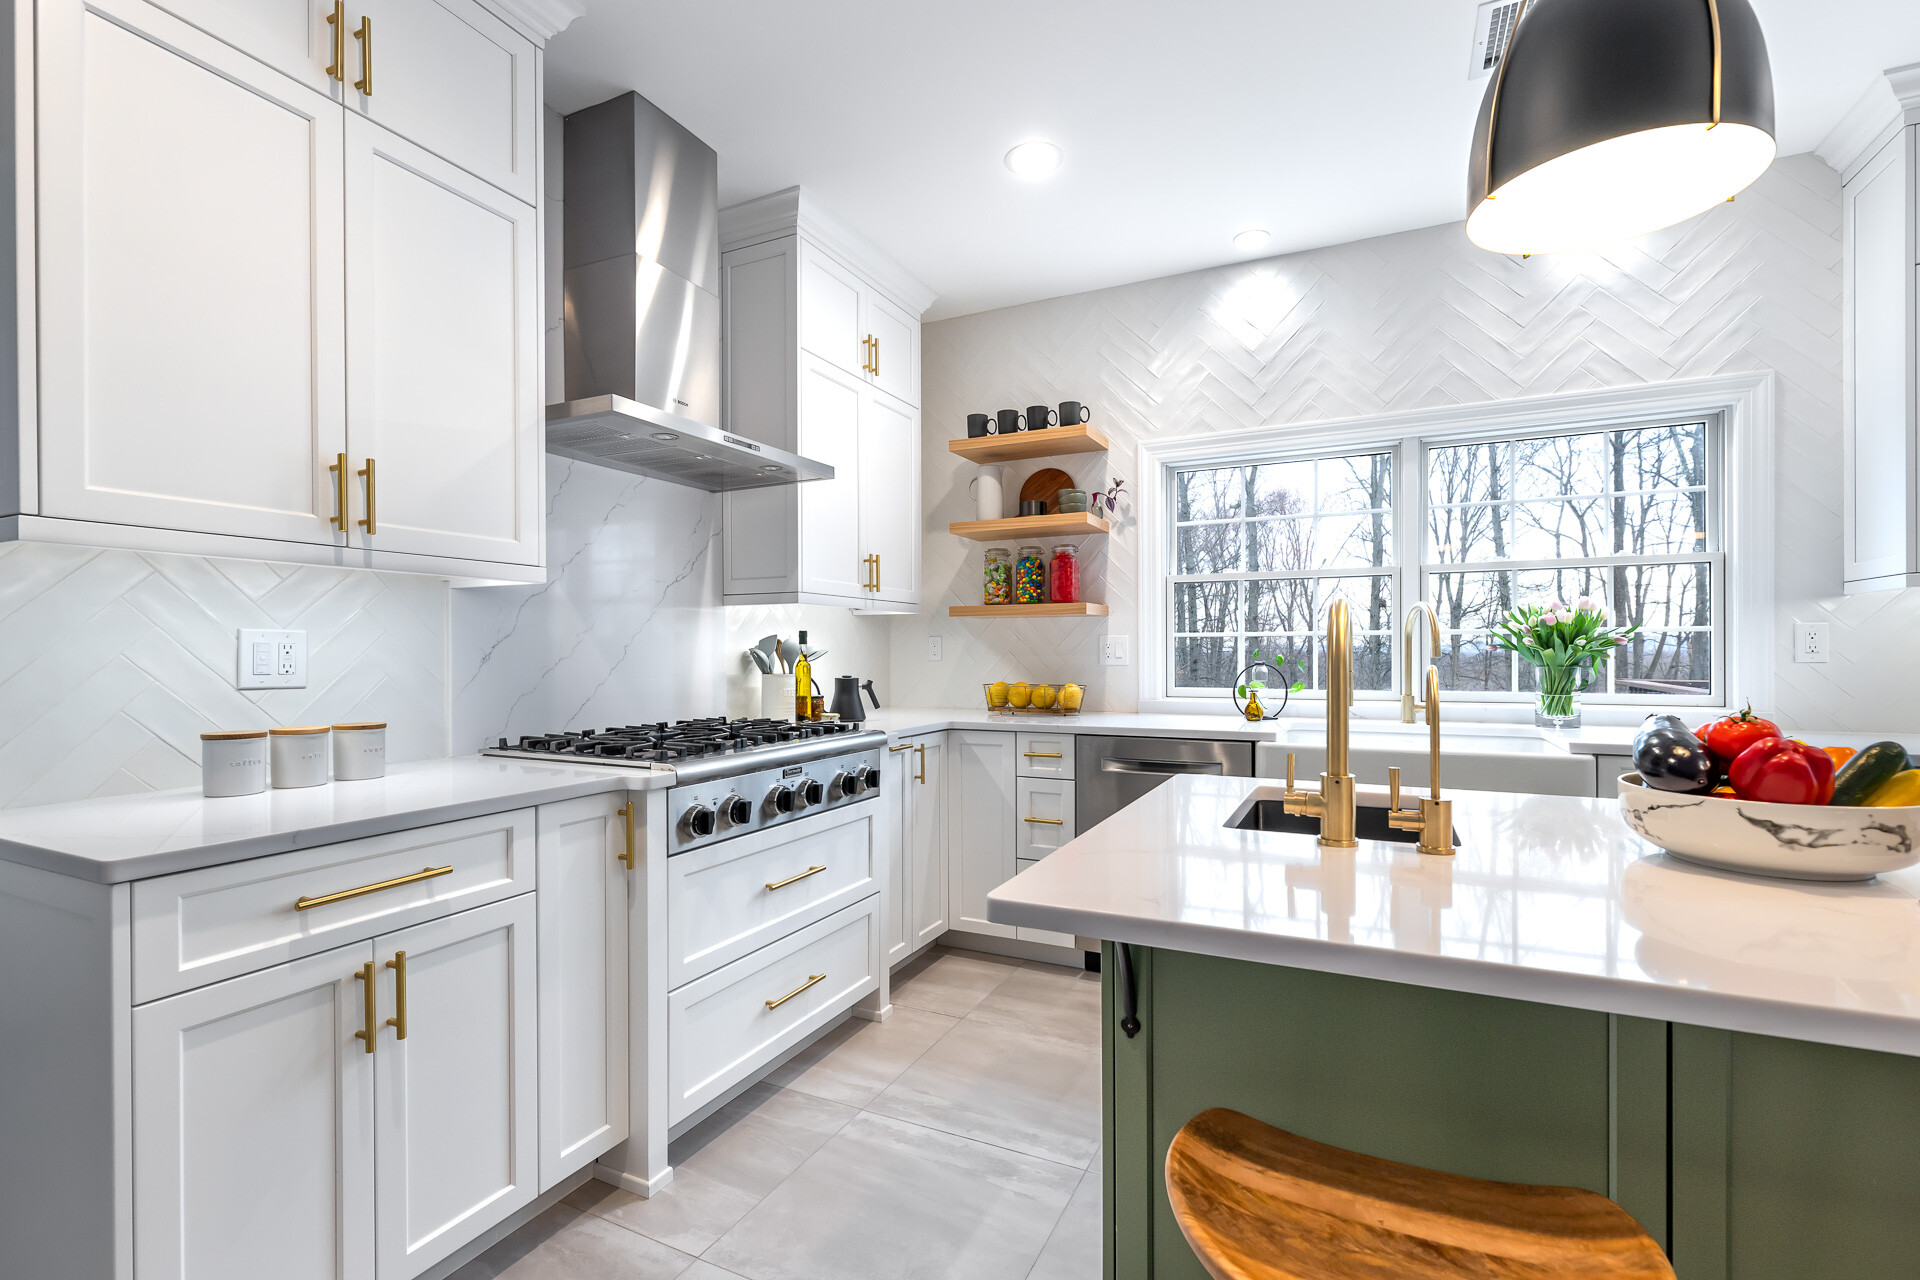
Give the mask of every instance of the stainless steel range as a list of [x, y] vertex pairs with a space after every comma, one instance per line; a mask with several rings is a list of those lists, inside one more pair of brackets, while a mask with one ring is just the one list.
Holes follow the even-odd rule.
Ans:
[[811, 723], [715, 718], [521, 737], [516, 744], [503, 737], [486, 755], [673, 771], [677, 780], [665, 796], [672, 839], [669, 855], [876, 798], [880, 782], [880, 758], [887, 734], [837, 722]]

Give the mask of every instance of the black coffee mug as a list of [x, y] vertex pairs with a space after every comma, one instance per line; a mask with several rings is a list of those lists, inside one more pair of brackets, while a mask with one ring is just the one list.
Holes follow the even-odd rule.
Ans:
[[1027, 430], [1040, 430], [1053, 426], [1058, 419], [1054, 410], [1047, 405], [1034, 405], [1027, 408], [1026, 412]]
[[1058, 412], [1060, 424], [1068, 426], [1087, 424], [1090, 420], [1090, 408], [1076, 401], [1061, 402]]
[[972, 413], [967, 415], [967, 437], [972, 438], [980, 438], [993, 433], [993, 421], [990, 415], [982, 413]]
[[1026, 430], [1025, 418], [1017, 410], [1009, 408], [997, 411], [997, 434], [1010, 434]]

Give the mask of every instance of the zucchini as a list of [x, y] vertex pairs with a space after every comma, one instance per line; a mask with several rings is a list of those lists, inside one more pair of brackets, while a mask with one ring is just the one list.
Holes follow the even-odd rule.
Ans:
[[1908, 768], [1908, 755], [1903, 745], [1888, 740], [1873, 744], [1854, 755], [1835, 775], [1832, 804], [1838, 806], [1863, 806], [1874, 792], [1895, 776]]

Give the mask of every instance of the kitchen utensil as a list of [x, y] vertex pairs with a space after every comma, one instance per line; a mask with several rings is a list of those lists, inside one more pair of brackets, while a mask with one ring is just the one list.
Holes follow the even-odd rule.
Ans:
[[1004, 507], [1004, 466], [995, 464], [981, 466], [978, 473], [969, 483], [969, 489], [976, 502], [977, 519], [983, 521], [1002, 519]]
[[264, 791], [268, 784], [268, 733], [264, 730], [208, 732], [202, 734], [203, 795], [207, 797], [231, 797], [255, 794]]
[[834, 693], [829, 710], [847, 722], [862, 722], [866, 717], [866, 709], [861, 697], [862, 688], [878, 710], [880, 705], [870, 679], [864, 680], [855, 676], [839, 676], [834, 679]]
[[1047, 514], [1047, 503], [1043, 500], [1022, 500], [1019, 504], [1018, 513], [1021, 517], [1040, 516]]
[[778, 664], [778, 636], [770, 635], [760, 639], [755, 646], [765, 657], [766, 661], [765, 671], [772, 673]]
[[795, 665], [801, 655], [801, 647], [798, 642], [783, 640], [779, 646], [779, 655], [785, 671], [791, 673], [796, 670]]
[[1090, 421], [1090, 408], [1080, 402], [1068, 400], [1059, 404], [1058, 421], [1062, 426], [1082, 425]]
[[1015, 409], [1008, 408], [997, 411], [997, 434], [1012, 434], [1025, 429], [1025, 421], [1023, 416]]
[[1054, 408], [1044, 405], [1033, 405], [1026, 408], [1025, 415], [1028, 430], [1042, 430], [1054, 425], [1060, 420]]
[[331, 727], [333, 766], [334, 781], [372, 780], [384, 777], [386, 773], [386, 724], [382, 722], [337, 723]]
[[820, 648], [808, 648], [804, 650], [804, 654], [810, 665], [817, 664], [820, 659], [826, 655], [827, 650]]
[[271, 763], [271, 785], [277, 789], [301, 788], [323, 785], [329, 780], [330, 760], [330, 726], [276, 728], [269, 730]]
[[1033, 474], [1023, 483], [1019, 495], [1021, 501], [1039, 500], [1047, 503], [1047, 513], [1057, 513], [1059, 509], [1057, 497], [1060, 490], [1073, 488], [1075, 484], [1074, 478], [1066, 472], [1057, 468], [1045, 468]]
[[981, 438], [994, 433], [994, 421], [991, 416], [983, 413], [969, 413], [966, 418], [967, 428], [967, 437], [972, 438]]
[[1677, 858], [1715, 868], [1790, 879], [1834, 881], [1864, 880], [1920, 862], [1920, 807], [1817, 806], [1759, 802], [1708, 795], [1686, 795], [1647, 787], [1638, 773], [1625, 773], [1617, 783], [1622, 813], [1632, 830]]
[[749, 648], [746, 652], [763, 674], [773, 674], [773, 661], [762, 649], [756, 648]]
[[1064, 514], [1088, 512], [1089, 496], [1086, 490], [1068, 488], [1057, 492], [1057, 506], [1060, 513]]

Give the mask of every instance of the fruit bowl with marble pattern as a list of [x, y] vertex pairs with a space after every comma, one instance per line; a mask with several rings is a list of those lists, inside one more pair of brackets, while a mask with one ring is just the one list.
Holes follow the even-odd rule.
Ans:
[[1637, 772], [1621, 776], [1618, 787], [1623, 816], [1634, 832], [1678, 858], [1720, 869], [1795, 880], [1858, 881], [1920, 863], [1920, 807], [1815, 806], [1759, 802], [1720, 796], [1684, 794], [1647, 787]]

